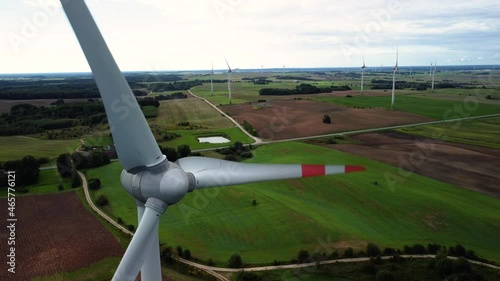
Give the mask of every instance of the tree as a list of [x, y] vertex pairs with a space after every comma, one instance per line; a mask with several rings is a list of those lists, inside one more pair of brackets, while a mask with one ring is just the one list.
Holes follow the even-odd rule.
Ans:
[[101, 186], [101, 182], [99, 178], [90, 178], [88, 181], [88, 185], [89, 189], [94, 190], [98, 190]]
[[183, 257], [183, 250], [181, 246], [179, 244], [176, 248], [177, 255], [180, 257]]
[[436, 262], [435, 267], [436, 272], [439, 276], [443, 278], [453, 273], [453, 269], [454, 265], [453, 261], [451, 259], [445, 258], [446, 259], [442, 259]]
[[324, 115], [322, 119], [322, 122], [327, 124], [331, 124], [331, 117], [328, 115]]
[[175, 263], [174, 254], [172, 247], [168, 246], [169, 247], [164, 248], [161, 252], [160, 256], [163, 261], [167, 264], [173, 264]]
[[61, 191], [64, 189], [63, 185], [61, 184], [58, 185], [58, 190]]
[[367, 255], [370, 257], [374, 257], [381, 254], [381, 252], [379, 248], [376, 244], [370, 243], [368, 243], [367, 246]]
[[174, 148], [169, 147], [165, 147], [159, 146], [162, 153], [166, 156], [169, 161], [174, 162], [179, 158], [177, 152]]
[[190, 155], [191, 154], [191, 150], [189, 146], [190, 145], [179, 145], [177, 151], [180, 159], [181, 158], [186, 157]]
[[305, 261], [309, 258], [309, 254], [307, 250], [300, 250], [298, 254], [298, 262], [300, 263], [307, 262]]
[[236, 253], [231, 255], [228, 261], [228, 264], [230, 268], [241, 268], [243, 264], [241, 257], [238, 253]]
[[72, 188], [76, 188], [81, 186], [82, 185], [82, 181], [80, 177], [75, 168], [73, 168], [71, 172], [71, 184]]
[[101, 207], [108, 205], [109, 202], [106, 196], [102, 194], [97, 198], [96, 203], [97, 205]]
[[188, 260], [192, 259], [191, 258], [191, 253], [189, 249], [184, 249], [183, 253], [182, 253], [184, 258]]
[[71, 176], [72, 168], [71, 160], [69, 152], [64, 154], [61, 154], [57, 157], [56, 164], [58, 172], [61, 177], [69, 177]]
[[345, 258], [350, 258], [354, 257], [354, 252], [353, 248], [349, 247], [345, 250], [344, 255]]

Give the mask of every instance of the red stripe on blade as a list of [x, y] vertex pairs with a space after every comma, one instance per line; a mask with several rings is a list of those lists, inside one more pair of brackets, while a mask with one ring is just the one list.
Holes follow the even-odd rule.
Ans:
[[323, 165], [302, 165], [302, 177], [320, 176], [325, 175], [325, 166]]
[[364, 167], [360, 166], [345, 166], [345, 173], [356, 172], [364, 171], [365, 169]]

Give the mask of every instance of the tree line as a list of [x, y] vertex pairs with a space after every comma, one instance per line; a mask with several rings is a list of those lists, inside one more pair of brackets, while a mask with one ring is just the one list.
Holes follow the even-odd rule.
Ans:
[[[36, 184], [38, 180], [40, 172], [39, 168], [41, 164], [49, 163], [49, 159], [45, 157], [40, 158], [36, 158], [30, 155], [29, 155], [22, 158], [22, 159], [6, 161], [0, 164], [0, 170], [7, 171], [16, 171], [16, 183], [17, 187], [16, 190], [20, 192], [27, 192], [26, 186]], [[0, 172], [0, 187], [7, 187], [8, 185], [7, 176], [4, 172]]]
[[270, 88], [263, 88], [259, 90], [259, 95], [288, 95], [309, 94], [326, 93], [334, 91], [346, 91], [352, 89], [348, 85], [344, 85], [338, 86], [333, 85], [325, 87], [317, 87], [317, 86], [305, 83], [301, 83], [292, 89]]

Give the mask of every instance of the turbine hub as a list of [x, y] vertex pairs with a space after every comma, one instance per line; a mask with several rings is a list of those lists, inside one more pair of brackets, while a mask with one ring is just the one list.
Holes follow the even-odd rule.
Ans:
[[131, 194], [136, 200], [145, 203], [150, 198], [156, 198], [170, 205], [174, 204], [181, 200], [185, 195], [185, 194], [195, 189], [195, 180], [193, 175], [182, 170], [177, 164], [170, 162], [167, 169], [160, 173], [153, 173], [147, 170], [141, 172], [136, 174], [132, 174], [123, 169], [120, 179], [122, 184], [130, 195]]

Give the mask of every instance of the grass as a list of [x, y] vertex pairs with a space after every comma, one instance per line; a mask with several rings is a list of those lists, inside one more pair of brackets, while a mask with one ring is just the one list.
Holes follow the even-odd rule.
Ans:
[[156, 107], [154, 106], [145, 106], [141, 107], [141, 111], [142, 110], [145, 117], [146, 118], [153, 118], [157, 117], [157, 111], [158, 111]]
[[[330, 149], [301, 143], [281, 143], [260, 147], [254, 151], [254, 158], [249, 162], [359, 164], [368, 168], [364, 173], [252, 184], [237, 186], [199, 190], [189, 194], [179, 203], [170, 207], [160, 224], [160, 240], [166, 244], [190, 249], [193, 256], [202, 260], [213, 258], [218, 265], [224, 265], [232, 253], [239, 252], [247, 264], [269, 263], [275, 260], [291, 260], [302, 248], [311, 252], [318, 250], [323, 251], [322, 241], [329, 241], [328, 247], [343, 249], [348, 246], [363, 250], [367, 242], [377, 243], [381, 247], [401, 248], [405, 245], [436, 243], [447, 245], [463, 244], [467, 249], [473, 249], [481, 257], [500, 262], [500, 244], [496, 235], [500, 230], [500, 203], [497, 199], [475, 192], [414, 174], [401, 180], [391, 186], [387, 180], [388, 175], [397, 176], [399, 172], [396, 168], [375, 161], [353, 156]], [[106, 210], [115, 218], [120, 217], [127, 223], [135, 224], [136, 214], [134, 201], [120, 185], [118, 180], [121, 168], [117, 162], [106, 166], [88, 171], [88, 177], [100, 177], [105, 186], [93, 195], [105, 194], [111, 202]], [[250, 203], [254, 199], [259, 203], [256, 207]]]
[[[238, 141], [245, 144], [249, 143], [253, 143], [253, 139], [250, 138], [245, 134], [237, 127], [231, 127], [233, 128], [218, 129], [196, 130], [169, 130], [168, 133], [177, 133], [181, 136], [172, 140], [160, 142], [158, 143], [164, 147], [171, 147], [176, 148], [180, 145], [184, 144], [188, 144], [192, 150], [219, 147], [226, 147]], [[228, 138], [232, 142], [221, 144], [201, 143], [198, 141], [198, 137], [207, 137], [210, 136], [223, 136]]]
[[[404, 111], [429, 117], [438, 120], [451, 119], [500, 113], [500, 106], [496, 105], [479, 103], [478, 100], [472, 97], [467, 97], [460, 101], [439, 100], [426, 98], [425, 96], [401, 95], [397, 95], [395, 99], [395, 110]], [[321, 97], [315, 98], [315, 100], [333, 103], [350, 107], [373, 108], [379, 108], [390, 109], [391, 99], [390, 95], [384, 96], [368, 96], [358, 96], [350, 98], [342, 97]]]
[[406, 133], [432, 138], [438, 137], [440, 139], [453, 142], [475, 145], [493, 148], [500, 148], [500, 117], [493, 117], [495, 118], [490, 118], [467, 120], [448, 123], [430, 125], [410, 127], [399, 129], [399, 131]]
[[51, 158], [63, 153], [74, 151], [81, 144], [79, 140], [42, 140], [33, 138], [18, 136], [14, 136], [10, 137], [0, 137], [0, 147], [3, 147], [0, 151], [0, 161], [13, 160], [20, 159], [27, 155], [31, 155], [35, 157], [47, 157]]

